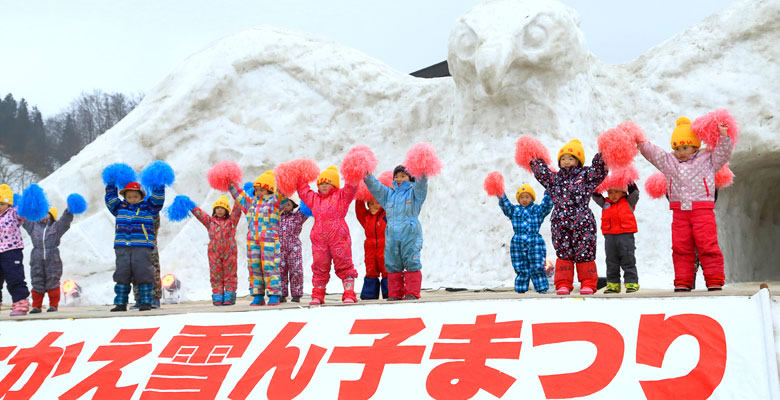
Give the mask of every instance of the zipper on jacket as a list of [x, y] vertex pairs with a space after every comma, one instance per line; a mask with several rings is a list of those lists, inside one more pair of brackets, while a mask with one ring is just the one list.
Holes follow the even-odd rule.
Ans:
[[42, 241], [43, 255], [43, 259], [45, 262], [46, 258], [46, 250], [45, 243], [46, 235], [46, 231], [48, 227], [48, 223], [47, 223], [43, 230]]
[[[146, 240], [149, 241], [149, 239], [147, 231], [145, 228], [145, 226], [142, 221], [142, 229]], [[136, 216], [138, 216], [140, 212], [140, 206], [139, 208], [136, 212]]]
[[707, 197], [711, 196], [710, 195], [709, 189], [706, 181], [706, 178], [702, 178], [704, 183], [705, 188]]

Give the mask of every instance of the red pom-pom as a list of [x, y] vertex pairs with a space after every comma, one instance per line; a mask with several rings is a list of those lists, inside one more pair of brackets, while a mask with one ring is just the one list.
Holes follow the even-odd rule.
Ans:
[[638, 172], [633, 164], [629, 165], [629, 166], [622, 168], [610, 170], [609, 174], [600, 185], [596, 188], [596, 192], [601, 193], [608, 191], [608, 189], [616, 189], [624, 191], [627, 191], [628, 183], [635, 182], [640, 178]]
[[298, 183], [301, 179], [308, 183], [316, 180], [319, 174], [319, 168], [313, 160], [305, 159], [297, 159], [287, 162], [280, 163], [274, 170], [274, 174], [277, 190], [286, 196], [291, 196], [296, 192]]
[[436, 153], [432, 144], [423, 142], [414, 145], [407, 153], [403, 164], [409, 173], [418, 178], [424, 176], [422, 175], [429, 177], [439, 175], [442, 169], [442, 164]]
[[598, 147], [604, 158], [605, 162], [609, 170], [622, 168], [628, 166], [639, 152], [636, 144], [638, 140], [644, 140], [644, 134], [639, 126], [635, 123], [631, 121], [626, 121], [614, 129], [610, 129], [602, 133], [598, 138]]
[[726, 109], [720, 109], [708, 113], [701, 117], [695, 119], [691, 126], [692, 129], [709, 148], [714, 148], [719, 143], [720, 135], [718, 125], [722, 123], [728, 125], [727, 132], [731, 139], [732, 145], [736, 145], [738, 138], [738, 127], [735, 120]]
[[320, 173], [320, 170], [315, 161], [310, 159], [298, 159], [291, 161], [293, 169], [295, 170], [298, 178], [298, 180], [303, 180], [309, 183], [315, 181], [318, 177]]
[[667, 192], [667, 182], [666, 178], [663, 173], [657, 172], [648, 177], [644, 185], [647, 193], [651, 198], [656, 199], [660, 198], [665, 196]]
[[392, 171], [385, 171], [383, 172], [382, 172], [378, 179], [381, 183], [388, 187], [392, 188], [393, 186], [393, 175]]
[[242, 171], [240, 167], [237, 163], [230, 161], [222, 161], [211, 167], [207, 173], [207, 179], [211, 187], [217, 190], [225, 192], [229, 190], [229, 183], [238, 183], [242, 181]]
[[497, 171], [493, 171], [488, 174], [484, 181], [483, 186], [485, 190], [489, 196], [500, 196], [504, 194], [505, 190], [504, 183], [504, 179], [502, 175]]
[[371, 194], [366, 185], [362, 180], [358, 185], [358, 189], [355, 196], [356, 200], [367, 202], [368, 202], [374, 199], [373, 195]]
[[720, 189], [729, 186], [733, 184], [734, 177], [734, 173], [730, 170], [728, 162], [714, 175], [715, 184], [715, 188]]
[[529, 136], [523, 135], [516, 141], [515, 156], [515, 161], [518, 166], [532, 173], [532, 170], [529, 163], [534, 160], [541, 158], [549, 167], [551, 163], [551, 160], [548, 149], [537, 139]]
[[363, 145], [359, 145], [354, 147], [348, 151], [340, 167], [341, 174], [346, 184], [354, 184], [362, 181], [367, 173], [373, 173], [377, 165], [377, 161], [371, 149], [367, 146]]

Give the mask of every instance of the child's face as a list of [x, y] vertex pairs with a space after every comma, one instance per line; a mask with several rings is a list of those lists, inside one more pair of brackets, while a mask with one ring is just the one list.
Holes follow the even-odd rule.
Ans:
[[220, 218], [224, 218], [227, 213], [227, 210], [222, 207], [216, 207], [214, 210], [216, 217]]
[[409, 175], [404, 172], [400, 171], [394, 175], [394, 179], [397, 184], [397, 185], [401, 185], [402, 183], [406, 181], [410, 181], [410, 179]]
[[627, 194], [626, 193], [620, 190], [614, 189], [608, 189], [608, 196], [609, 200], [613, 202], [613, 203], [618, 201], [623, 197]]
[[141, 201], [143, 198], [140, 192], [138, 191], [133, 190], [129, 190], [125, 192], [125, 196], [124, 196], [126, 201], [131, 204], [135, 204]]
[[325, 182], [318, 184], [318, 188], [320, 193], [324, 195], [327, 195], [332, 188], [334, 188], [334, 186], [329, 183]]
[[255, 186], [254, 189], [256, 194], [259, 194], [260, 196], [264, 196], [272, 194], [268, 189], [257, 186]]
[[293, 207], [293, 206], [292, 202], [288, 201], [286, 201], [282, 209], [283, 212], [288, 213], [292, 211]]
[[683, 162], [688, 160], [698, 149], [697, 147], [686, 145], [682, 145], [684, 146], [679, 146], [674, 149], [674, 154], [678, 160]]
[[533, 202], [533, 200], [532, 196], [528, 193], [521, 193], [519, 197], [519, 202], [524, 208]]
[[560, 159], [560, 166], [567, 169], [571, 167], [577, 166], [579, 162], [575, 157], [569, 154], [564, 154]]
[[4, 212], [11, 207], [10, 204], [6, 203], [0, 202], [0, 213]]
[[374, 215], [378, 213], [381, 207], [377, 200], [372, 200], [368, 202], [368, 207], [371, 214]]

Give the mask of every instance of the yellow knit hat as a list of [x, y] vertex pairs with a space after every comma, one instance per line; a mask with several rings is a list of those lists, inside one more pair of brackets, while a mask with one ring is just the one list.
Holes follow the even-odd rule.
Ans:
[[527, 193], [531, 195], [532, 199], [532, 201], [535, 201], [535, 192], [532, 187], [528, 184], [524, 184], [517, 190], [516, 195], [517, 201], [520, 202], [520, 195], [523, 193]]
[[267, 170], [262, 174], [253, 182], [253, 186], [263, 188], [268, 190], [272, 193], [275, 192], [275, 183], [274, 174], [272, 170]]
[[573, 156], [580, 161], [580, 166], [584, 166], [585, 162], [585, 155], [584, 148], [581, 143], [579, 139], [573, 139], [561, 148], [558, 154], [558, 162], [564, 154], [569, 154]]
[[692, 131], [691, 126], [691, 122], [687, 117], [681, 116], [676, 121], [676, 126], [671, 137], [671, 147], [674, 149], [679, 146], [689, 145], [688, 146], [700, 147], [701, 142], [697, 134]]
[[13, 192], [9, 185], [5, 184], [1, 184], [3, 185], [0, 185], [0, 202], [8, 204], [13, 207]]
[[56, 221], [58, 217], [58, 209], [55, 207], [50, 207], [48, 211], [51, 215], [53, 220]]
[[229, 214], [231, 210], [228, 197], [225, 195], [221, 195], [215, 202], [212, 207], [212, 211], [218, 207], [221, 207], [224, 208]]
[[340, 187], [338, 168], [332, 165], [321, 172], [317, 180], [317, 184], [324, 183], [329, 183], [337, 188]]

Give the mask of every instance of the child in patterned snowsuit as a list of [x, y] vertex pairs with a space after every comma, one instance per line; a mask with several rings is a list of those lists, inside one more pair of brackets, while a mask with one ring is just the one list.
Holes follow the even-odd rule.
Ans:
[[422, 228], [418, 217], [427, 194], [428, 177], [424, 175], [417, 180], [408, 173], [404, 166], [400, 165], [393, 170], [393, 188], [389, 188], [383, 184], [372, 175], [368, 175], [363, 179], [371, 193], [385, 210], [387, 221], [385, 237], [385, 266], [388, 273], [388, 301], [420, 299], [421, 281], [422, 280], [420, 254], [423, 245]]
[[144, 200], [145, 193], [138, 182], [130, 182], [118, 193], [126, 198], [121, 201], [117, 194], [117, 187], [113, 185], [106, 185], [105, 203], [108, 209], [116, 218], [116, 224], [114, 246], [116, 257], [116, 270], [113, 277], [115, 282], [114, 290], [116, 295], [114, 301], [115, 307], [109, 311], [127, 311], [128, 296], [131, 290], [131, 283], [139, 287], [139, 310], [143, 311], [150, 310], [153, 298], [154, 284], [154, 269], [151, 259], [152, 252], [155, 245], [154, 224], [153, 220], [155, 215], [159, 214], [164, 204], [165, 186], [151, 187], [151, 195]]
[[62, 274], [62, 263], [58, 248], [61, 238], [70, 227], [74, 217], [67, 208], [59, 220], [57, 217], [57, 211], [56, 207], [51, 207], [46, 218], [36, 222], [24, 220], [23, 227], [28, 233], [33, 244], [33, 249], [31, 253], [30, 270], [30, 275], [32, 290], [32, 307], [29, 313], [40, 313], [44, 296], [48, 294], [49, 300], [48, 313], [57, 311], [60, 298], [60, 281]]
[[380, 287], [383, 299], [388, 297], [387, 272], [385, 268], [384, 256], [385, 246], [385, 232], [387, 224], [385, 211], [376, 199], [371, 199], [368, 203], [356, 200], [355, 205], [355, 210], [358, 221], [364, 228], [366, 238], [364, 245], [366, 273], [362, 290], [360, 296], [362, 300], [375, 299], [379, 298]]
[[313, 262], [312, 267], [313, 279], [312, 299], [309, 305], [318, 305], [324, 302], [326, 285], [330, 277], [330, 270], [332, 262], [337, 276], [342, 280], [344, 291], [342, 297], [342, 303], [356, 303], [357, 299], [354, 292], [354, 280], [358, 275], [352, 262], [351, 239], [348, 226], [345, 220], [349, 207], [357, 192], [357, 185], [346, 185], [340, 189], [338, 169], [334, 166], [330, 166], [319, 175], [317, 180], [318, 192], [313, 192], [305, 180], [299, 181], [297, 191], [300, 198], [311, 210], [314, 218], [314, 224], [310, 236], [312, 244]]
[[732, 152], [732, 142], [727, 133], [728, 125], [718, 125], [721, 137], [712, 151], [700, 152], [701, 141], [697, 134], [692, 131], [690, 120], [685, 117], [679, 117], [670, 142], [674, 152], [668, 153], [648, 140], [637, 144], [642, 155], [665, 175], [667, 182], [667, 192], [673, 212], [672, 233], [672, 253], [675, 272], [674, 287], [677, 292], [689, 292], [693, 286], [695, 277], [695, 264], [697, 250], [707, 286], [710, 291], [721, 290], [725, 280], [723, 255], [719, 247], [714, 209], [715, 183], [714, 176], [728, 161]]
[[607, 281], [604, 293], [620, 293], [621, 289], [620, 269], [623, 269], [624, 281], [627, 293], [636, 292], [639, 288], [635, 254], [635, 240], [634, 235], [637, 231], [637, 224], [634, 215], [634, 210], [639, 198], [639, 192], [635, 183], [631, 182], [627, 187], [612, 187], [608, 189], [608, 197], [604, 198], [600, 193], [592, 193], [592, 199], [602, 208], [601, 225], [602, 233], [605, 239], [605, 249], [607, 269]]
[[230, 185], [230, 192], [236, 201], [236, 206], [241, 208], [246, 215], [248, 224], [247, 243], [247, 251], [250, 287], [250, 291], [254, 298], [250, 305], [255, 306], [265, 305], [265, 293], [268, 292], [268, 305], [278, 305], [280, 293], [280, 275], [279, 271], [280, 257], [280, 248], [278, 230], [279, 215], [281, 202], [279, 196], [275, 193], [275, 184], [273, 171], [267, 170], [254, 181], [254, 197], [249, 197], [235, 182]]
[[212, 207], [212, 216], [206, 213], [198, 207], [193, 208], [191, 212], [207, 229], [209, 237], [208, 254], [210, 273], [210, 281], [212, 289], [212, 301], [215, 306], [235, 304], [237, 283], [237, 247], [235, 237], [236, 229], [241, 217], [241, 207], [235, 206], [231, 210], [228, 198], [224, 195], [219, 197]]
[[23, 241], [20, 228], [23, 222], [22, 218], [17, 215], [17, 210], [14, 206], [13, 192], [7, 184], [1, 184], [0, 189], [0, 282], [5, 281], [13, 302], [10, 316], [17, 316], [26, 315], [29, 309], [29, 302], [28, 297], [30, 293], [24, 279], [23, 252]]
[[283, 204], [279, 223], [281, 258], [280, 270], [281, 272], [281, 296], [280, 301], [285, 302], [288, 295], [288, 287], [293, 302], [299, 302], [303, 294], [303, 280], [302, 251], [301, 242], [299, 236], [301, 232], [303, 223], [307, 220], [310, 215], [308, 208], [304, 208], [306, 203], [302, 203], [301, 208], [297, 210], [298, 206], [292, 199], [287, 199]]
[[516, 197], [519, 205], [512, 205], [505, 193], [499, 199], [499, 206], [503, 212], [511, 221], [514, 232], [511, 243], [510, 250], [512, 265], [516, 273], [515, 286], [515, 292], [524, 293], [529, 289], [529, 279], [533, 282], [535, 290], [541, 294], [545, 294], [549, 288], [549, 284], [544, 267], [546, 259], [546, 248], [544, 240], [538, 232], [545, 218], [550, 212], [552, 208], [552, 200], [546, 192], [540, 205], [535, 204], [535, 192], [529, 184], [524, 184], [516, 191]]
[[585, 154], [581, 141], [574, 139], [561, 148], [558, 154], [558, 162], [561, 169], [556, 172], [551, 171], [542, 159], [532, 160], [530, 165], [536, 178], [547, 190], [552, 199], [554, 205], [551, 217], [553, 245], [558, 258], [555, 268], [555, 283], [557, 294], [568, 295], [573, 288], [572, 283], [576, 263], [577, 275], [581, 285], [580, 294], [585, 295], [596, 292], [598, 277], [595, 261], [597, 234], [595, 218], [589, 207], [591, 195], [597, 186], [603, 181], [607, 174], [606, 166], [600, 153], [595, 154], [590, 167], [584, 167]]

